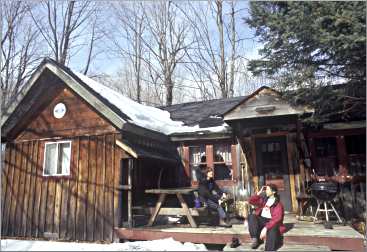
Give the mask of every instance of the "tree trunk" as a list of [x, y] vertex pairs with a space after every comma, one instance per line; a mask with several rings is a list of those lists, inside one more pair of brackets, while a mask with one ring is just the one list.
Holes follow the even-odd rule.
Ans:
[[229, 89], [228, 97], [233, 97], [234, 92], [233, 87], [234, 89], [234, 81], [235, 71], [235, 67], [236, 43], [236, 39], [235, 20], [235, 14], [234, 3], [232, 0], [231, 5], [231, 36], [232, 34], [231, 43], [232, 48], [231, 57], [230, 76], [229, 86], [228, 91]]
[[225, 59], [224, 40], [223, 21], [222, 4], [223, 4], [222, 0], [218, 0], [216, 1], [217, 9], [217, 26], [219, 33], [220, 56], [220, 73], [218, 77], [219, 84], [222, 94], [222, 98], [227, 98], [228, 96], [228, 92], [226, 84], [226, 66]]
[[61, 53], [60, 62], [61, 64], [65, 65], [68, 54], [69, 44], [71, 32], [70, 26], [73, 13], [73, 12], [75, 1], [70, 1], [68, 5], [68, 11], [66, 25], [65, 32], [64, 36], [65, 36], [64, 44], [62, 45], [63, 47], [63, 49]]

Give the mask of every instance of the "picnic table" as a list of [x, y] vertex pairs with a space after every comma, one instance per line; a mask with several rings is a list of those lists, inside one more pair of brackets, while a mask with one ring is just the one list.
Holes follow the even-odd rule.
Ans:
[[[196, 223], [192, 216], [197, 215], [197, 211], [194, 209], [189, 209], [189, 208], [182, 195], [186, 194], [186, 195], [191, 193], [197, 190], [196, 188], [192, 188], [184, 187], [186, 188], [163, 189], [149, 189], [145, 190], [146, 193], [159, 194], [159, 197], [155, 207], [151, 216], [148, 222], [147, 226], [152, 226], [158, 215], [185, 215], [190, 223], [191, 227], [197, 227]], [[162, 206], [165, 201], [167, 194], [172, 195], [176, 195], [181, 205], [181, 208], [163, 208]]]

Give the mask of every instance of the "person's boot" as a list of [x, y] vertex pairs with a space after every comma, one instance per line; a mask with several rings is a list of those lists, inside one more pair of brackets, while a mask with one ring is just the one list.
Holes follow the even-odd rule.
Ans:
[[233, 226], [231, 225], [227, 223], [226, 223], [224, 219], [220, 219], [219, 222], [219, 226], [224, 227], [226, 227], [229, 228]]
[[238, 238], [236, 237], [232, 237], [232, 241], [230, 245], [231, 248], [238, 248], [236, 247], [240, 246], [240, 243]]
[[258, 238], [252, 238], [251, 248], [254, 249], [256, 249], [260, 244], [260, 242]]

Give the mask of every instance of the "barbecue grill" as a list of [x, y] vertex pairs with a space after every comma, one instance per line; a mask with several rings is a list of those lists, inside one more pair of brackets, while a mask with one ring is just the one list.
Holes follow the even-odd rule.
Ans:
[[338, 187], [336, 183], [330, 182], [316, 182], [311, 185], [311, 193], [317, 200], [322, 201], [332, 201], [336, 196], [338, 192]]
[[[338, 192], [338, 186], [336, 183], [332, 182], [316, 182], [311, 185], [311, 193], [313, 196], [317, 201], [318, 206], [314, 217], [314, 221], [318, 220], [317, 219], [317, 216], [319, 212], [325, 212], [326, 217], [326, 221], [329, 222], [329, 212], [334, 212], [338, 219], [338, 223], [342, 223], [342, 221], [332, 202], [332, 201], [336, 196]], [[322, 204], [324, 207], [322, 210], [320, 207]], [[331, 207], [332, 208], [328, 208], [328, 203]]]

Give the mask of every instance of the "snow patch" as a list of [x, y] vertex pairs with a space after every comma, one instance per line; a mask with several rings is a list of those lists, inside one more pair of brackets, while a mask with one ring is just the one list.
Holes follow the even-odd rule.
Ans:
[[74, 72], [82, 81], [96, 92], [106, 99], [112, 104], [116, 106], [121, 112], [125, 114], [131, 119], [130, 122], [139, 126], [169, 135], [173, 133], [184, 133], [205, 131], [214, 132], [225, 132], [230, 127], [225, 123], [220, 126], [204, 128], [200, 128], [199, 125], [191, 126], [185, 126], [182, 121], [173, 121], [170, 117], [170, 112], [153, 107], [140, 104], [102, 84], [101, 84], [86, 76], [78, 72]]
[[166, 239], [146, 241], [142, 241], [119, 243], [105, 244], [74, 242], [43, 241], [29, 240], [13, 240], [11, 239], [1, 240], [1, 251], [207, 251], [207, 250], [204, 244], [196, 244], [188, 242], [184, 243], [184, 244], [171, 238], [166, 238]]

